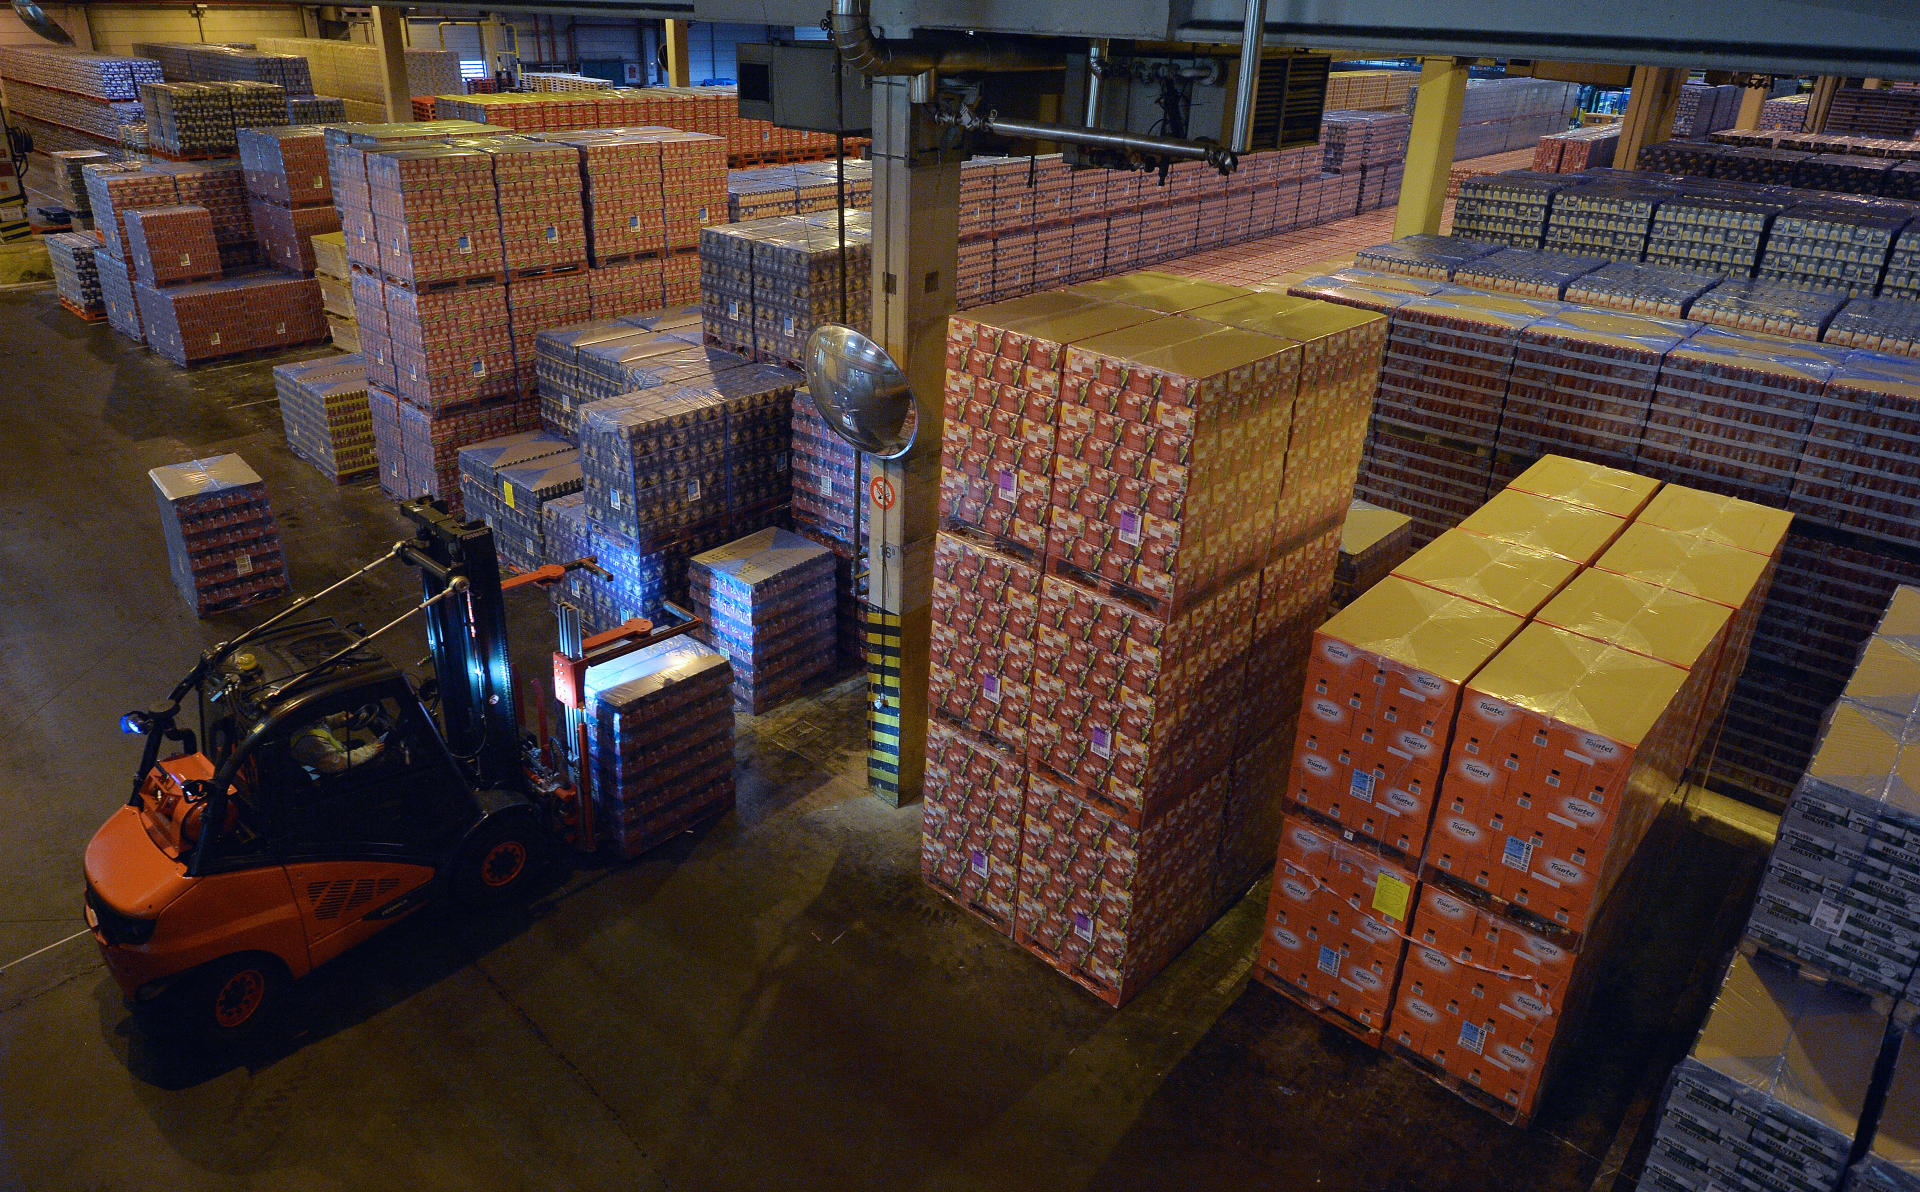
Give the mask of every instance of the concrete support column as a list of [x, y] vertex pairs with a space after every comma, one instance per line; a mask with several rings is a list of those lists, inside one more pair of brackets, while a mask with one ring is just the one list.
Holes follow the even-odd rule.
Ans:
[[686, 88], [691, 83], [689, 21], [671, 19], [664, 21], [664, 37], [667, 54], [667, 85]]
[[372, 33], [381, 72], [382, 95], [389, 122], [411, 122], [413, 118], [410, 88], [405, 61], [406, 36], [404, 10], [400, 6], [376, 6], [372, 8]]
[[1760, 126], [1762, 110], [1769, 97], [1771, 79], [1756, 85], [1750, 85], [1743, 88], [1740, 106], [1734, 127], [1737, 130], [1757, 130]]
[[955, 307], [960, 157], [941, 148], [940, 130], [909, 103], [909, 78], [881, 78], [873, 85], [872, 335], [901, 366], [919, 403], [917, 444], [904, 460], [873, 462], [869, 493], [869, 616], [867, 642], [870, 739], [869, 786], [875, 796], [896, 807], [919, 796], [924, 770], [932, 557], [938, 513], [946, 322]]
[[1681, 68], [1635, 67], [1630, 88], [1628, 107], [1622, 119], [1620, 138], [1615, 152], [1616, 166], [1626, 169], [1636, 169], [1640, 151], [1648, 145], [1665, 141], [1671, 137], [1680, 92], [1688, 72]]
[[1439, 232], [1468, 79], [1468, 64], [1458, 58], [1423, 58], [1394, 230], [1395, 237]]
[[1832, 103], [1842, 81], [1839, 76], [1818, 76], [1810, 96], [1803, 131], [1824, 132]]

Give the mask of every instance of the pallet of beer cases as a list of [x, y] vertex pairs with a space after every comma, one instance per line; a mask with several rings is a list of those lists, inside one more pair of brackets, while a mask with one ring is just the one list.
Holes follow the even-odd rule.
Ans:
[[468, 517], [485, 520], [493, 529], [501, 562], [520, 571], [531, 571], [545, 563], [543, 508], [548, 501], [581, 490], [582, 478], [578, 448], [567, 439], [541, 429], [485, 440], [461, 448], [458, 455], [463, 504]]
[[377, 468], [364, 360], [354, 354], [275, 366], [272, 374], [290, 449], [338, 484], [374, 472]]
[[224, 612], [286, 594], [290, 588], [277, 526], [263, 480], [237, 455], [229, 454], [151, 469], [149, 475], [155, 487], [170, 567], [176, 586], [191, 609], [200, 617]]
[[730, 694], [731, 668], [725, 656], [682, 636], [654, 644], [588, 671], [586, 697], [589, 723], [587, 769], [592, 781], [592, 817], [596, 834], [622, 856], [630, 858], [731, 809], [734, 805], [733, 708]]
[[704, 638], [732, 660], [736, 707], [758, 716], [802, 693], [832, 667], [835, 654], [834, 555], [826, 548], [786, 529], [768, 528], [690, 558], [689, 585], [694, 615], [705, 623]]
[[[1869, 1111], [1871, 1077], [1886, 1034], [1887, 1018], [1846, 988], [1807, 979], [1776, 959], [1735, 955], [1712, 1009], [1691, 1050], [1670, 1076], [1659, 1121], [1638, 1187], [1649, 1192], [1686, 1192], [1705, 1187], [1839, 1189]], [[1847, 1183], [1848, 1189], [1876, 1188], [1875, 1183]]]

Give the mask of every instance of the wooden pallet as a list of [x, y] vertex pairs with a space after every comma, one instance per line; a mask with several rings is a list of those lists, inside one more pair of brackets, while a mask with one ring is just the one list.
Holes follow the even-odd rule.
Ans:
[[1792, 970], [1801, 980], [1850, 992], [1868, 1001], [1875, 1014], [1886, 1016], [1903, 1025], [1910, 1025], [1920, 1014], [1920, 1008], [1903, 1000], [1900, 996], [1871, 988], [1859, 982], [1827, 971], [1799, 957], [1782, 951], [1763, 941], [1744, 936], [1738, 945], [1739, 951], [1750, 959], [1763, 956]]
[[104, 322], [107, 318], [104, 308], [98, 311], [90, 311], [63, 297], [59, 299], [60, 304], [66, 311], [82, 321], [89, 324]]
[[1268, 971], [1256, 961], [1251, 973], [1254, 980], [1271, 991], [1285, 998], [1370, 1047], [1381, 1048], [1385, 1040], [1382, 1028], [1368, 1026], [1349, 1016], [1296, 985]]
[[1469, 1103], [1508, 1124], [1524, 1129], [1531, 1123], [1531, 1111], [1523, 1111], [1488, 1093], [1478, 1086], [1448, 1071], [1428, 1058], [1417, 1053], [1389, 1037], [1384, 1041], [1383, 1050], [1408, 1064], [1427, 1077]]
[[955, 906], [997, 933], [1010, 938], [1015, 934], [1012, 922], [989, 910], [977, 900], [968, 898], [955, 889], [947, 886], [923, 874], [923, 879], [929, 888]]

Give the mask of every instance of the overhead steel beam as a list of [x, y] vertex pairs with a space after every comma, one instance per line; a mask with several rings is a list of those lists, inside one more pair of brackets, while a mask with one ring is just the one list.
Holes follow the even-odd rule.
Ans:
[[[1660, 0], [1409, 0], [1282, 0], [1269, 5], [1264, 36], [1269, 45], [1410, 55], [1534, 59], [1698, 68], [1758, 73], [1920, 79], [1920, 23], [1914, 19], [1912, 0], [1717, 0], [1679, 7]], [[881, 37], [906, 38], [921, 30], [1243, 44], [1244, 0], [922, 0], [872, 0], [872, 24]], [[572, 0], [489, 0], [488, 10], [786, 25], [816, 25], [826, 13], [829, 0]]]

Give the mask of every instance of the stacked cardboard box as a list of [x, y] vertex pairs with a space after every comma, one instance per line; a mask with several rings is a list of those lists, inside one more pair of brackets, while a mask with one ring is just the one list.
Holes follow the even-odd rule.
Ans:
[[[590, 635], [605, 631], [644, 614], [641, 610], [622, 603], [616, 594], [613, 582], [584, 569], [569, 570], [550, 593], [554, 605], [568, 604], [581, 615], [585, 632]], [[541, 513], [545, 563], [562, 565], [596, 555], [594, 536], [582, 494], [575, 492], [545, 501]]]
[[770, 166], [729, 171], [727, 178], [729, 220], [735, 223], [778, 215], [794, 215], [833, 210], [841, 205], [842, 181], [838, 174], [844, 169], [845, 206], [861, 210], [871, 206], [872, 164], [867, 161], [838, 159], [826, 162]]
[[1812, 342], [1820, 340], [1828, 324], [1847, 300], [1844, 294], [1776, 281], [1726, 281], [1697, 298], [1688, 310], [1692, 318], [1711, 325]]
[[1394, 986], [1402, 967], [1416, 878], [1403, 859], [1376, 844], [1297, 817], [1283, 827], [1274, 880], [1257, 958], [1258, 980], [1320, 1011], [1322, 1017], [1365, 1041], [1378, 1045], [1393, 1002]]
[[1289, 295], [1315, 299], [1379, 313], [1390, 312], [1416, 298], [1451, 291], [1448, 282], [1429, 280], [1350, 265], [1330, 273], [1306, 278], [1288, 285], [1286, 291]]
[[[1454, 157], [1456, 161], [1532, 147], [1541, 135], [1566, 129], [1579, 90], [1572, 84], [1525, 78], [1469, 79], [1463, 103], [1459, 129], [1456, 135]], [[1405, 111], [1413, 112], [1418, 93], [1417, 84], [1409, 90]]]
[[1596, 179], [1572, 179], [1567, 187], [1554, 195], [1544, 239], [1545, 248], [1560, 252], [1585, 253], [1617, 261], [1639, 261], [1646, 250], [1656, 207], [1669, 193], [1665, 187], [1642, 180], [1619, 180], [1603, 175]]
[[491, 160], [492, 182], [504, 267], [510, 278], [536, 272], [581, 268], [587, 263], [586, 231], [578, 153], [572, 147], [535, 142], [514, 143], [495, 138], [480, 143]]
[[1758, 277], [1829, 289], [1855, 296], [1873, 294], [1883, 274], [1894, 243], [1911, 218], [1911, 212], [1898, 204], [1852, 203], [1832, 200], [1802, 203], [1791, 208], [1773, 220], [1758, 267]]
[[836, 561], [836, 638], [840, 667], [851, 667], [864, 661], [864, 584], [862, 539], [871, 506], [866, 485], [870, 470], [864, 455], [836, 434], [819, 412], [808, 390], [795, 390], [793, 407], [791, 507], [794, 529], [833, 551]]
[[1920, 891], [1920, 867], [1912, 859], [1911, 841], [1920, 831], [1920, 811], [1909, 776], [1914, 725], [1920, 718], [1920, 589], [1899, 588], [1827, 721], [1808, 770], [1789, 801], [1747, 932], [1767, 948], [1860, 989], [1902, 997], [1912, 989], [1920, 955], [1920, 920], [1913, 912], [1914, 894]]
[[1801, 978], [1793, 970], [1770, 959], [1736, 955], [1726, 973], [1717, 1000], [1689, 1055], [1675, 1068], [1640, 1186], [1650, 1192], [1683, 1192], [1704, 1187], [1806, 1189], [1838, 1189], [1869, 1103], [1870, 1078], [1885, 1035], [1886, 1018], [1845, 990]]
[[623, 856], [632, 857], [685, 830], [728, 811], [734, 804], [733, 713], [729, 691], [732, 671], [726, 658], [685, 637], [661, 642], [589, 670], [586, 681], [589, 716], [588, 772], [592, 775], [592, 816], [596, 834]]
[[1839, 351], [1783, 340], [1763, 339], [1710, 328], [1698, 332], [1665, 357], [1637, 457], [1657, 475], [1684, 480], [1733, 496], [1779, 505], [1786, 503], [1821, 392], [1841, 358]]
[[1332, 611], [1337, 612], [1388, 575], [1412, 553], [1412, 522], [1406, 515], [1355, 499], [1351, 504], [1342, 528], [1332, 596]]
[[1751, 276], [1760, 263], [1761, 246], [1773, 222], [1785, 209], [1784, 205], [1735, 194], [1680, 194], [1662, 202], [1654, 216], [1646, 247], [1646, 260], [1691, 268], [1709, 269], [1736, 277]]
[[110, 245], [101, 247], [94, 257], [109, 326], [136, 344], [145, 342], [145, 330], [142, 323], [131, 264]]
[[1896, 239], [1889, 256], [1880, 291], [1882, 296], [1913, 298], [1920, 297], [1920, 229], [1910, 229], [1901, 233]]
[[581, 490], [582, 478], [579, 451], [569, 440], [546, 431], [528, 431], [485, 440], [460, 448], [458, 458], [462, 502], [467, 517], [486, 521], [493, 530], [500, 560], [519, 571], [531, 571], [546, 561], [544, 507], [548, 502]]
[[337, 483], [373, 473], [376, 468], [365, 364], [359, 357], [350, 355], [276, 366], [272, 374], [290, 449]]
[[9, 117], [31, 135], [41, 151], [63, 150], [110, 149], [117, 143], [120, 125], [141, 119], [140, 85], [162, 80], [160, 65], [151, 59], [94, 54], [67, 47], [32, 45], [10, 45], [0, 49], [0, 79], [4, 79]]
[[822, 226], [819, 217], [794, 216], [709, 228], [702, 234], [700, 288], [704, 330], [711, 339], [764, 360], [794, 364], [804, 357], [808, 338], [818, 326], [831, 322], [864, 328], [870, 319], [871, 234], [863, 219], [850, 221], [844, 241], [835, 228]]
[[1920, 95], [1908, 90], [1869, 90], [1863, 87], [1842, 87], [1835, 92], [1824, 127], [1825, 131], [1905, 138], [1914, 137], [1920, 124]]
[[1453, 278], [1455, 285], [1493, 292], [1510, 293], [1524, 297], [1561, 299], [1570, 283], [1608, 263], [1604, 258], [1516, 248], [1504, 248], [1496, 252], [1456, 267]]
[[[1384, 955], [1326, 955], [1326, 973], [1303, 985], [1298, 912], [1277, 889], [1261, 957], [1283, 964], [1281, 989], [1361, 1038], [1385, 1042], [1448, 1085], [1515, 1121], [1531, 1117], [1564, 1022], [1574, 1017], [1625, 911], [1608, 897], [1660, 805], [1676, 786], [1730, 693], [1787, 527], [1784, 515], [1671, 486], [1616, 470], [1549, 456], [1326, 623], [1316, 636], [1287, 793], [1303, 824], [1329, 824], [1371, 854], [1348, 859], [1347, 871], [1375, 879], [1372, 890], [1343, 890], [1348, 909], [1379, 908], [1377, 874], [1392, 876]], [[1281, 877], [1302, 868], [1338, 891], [1339, 882], [1283, 852]], [[1359, 995], [1376, 987], [1397, 991], [1387, 1015]], [[1413, 939], [1400, 975], [1392, 953], [1402, 935]]]
[[310, 279], [268, 272], [257, 272], [163, 288], [141, 282], [135, 286], [140, 315], [148, 344], [158, 353], [182, 367], [221, 357], [319, 342], [327, 335], [316, 284]]
[[286, 91], [276, 84], [257, 82], [175, 82], [143, 84], [141, 93], [151, 146], [162, 154], [188, 158], [232, 155], [236, 147], [236, 130], [286, 124]]
[[313, 90], [310, 71], [306, 59], [292, 54], [264, 53], [240, 45], [184, 43], [135, 43], [135, 52], [158, 61], [169, 81], [255, 81], [280, 85], [290, 94], [310, 95]]
[[69, 232], [46, 237], [45, 239], [58, 293], [63, 303], [76, 313], [96, 316], [105, 314], [105, 305], [96, 258], [101, 246], [96, 237], [87, 233]]
[[1659, 317], [1677, 319], [1686, 315], [1696, 299], [1719, 283], [1721, 277], [1715, 273], [1680, 269], [1664, 265], [1615, 262], [1569, 282], [1565, 297], [1568, 302]]
[[1537, 172], [1556, 173], [1577, 173], [1590, 168], [1612, 166], [1620, 132], [1616, 126], [1592, 126], [1544, 135], [1537, 144], [1532, 169]]
[[1891, 354], [1910, 356], [1920, 355], [1920, 303], [1901, 297], [1857, 298], [1850, 301], [1830, 320], [1822, 338], [1823, 343], [1843, 347], [1863, 348]]
[[1407, 236], [1387, 244], [1374, 246], [1356, 253], [1355, 264], [1361, 267], [1439, 281], [1448, 281], [1457, 267], [1498, 251], [1495, 246], [1459, 236], [1423, 235]]
[[204, 617], [288, 593], [289, 584], [277, 528], [263, 480], [237, 455], [229, 454], [150, 469], [159, 503], [169, 561], [176, 586], [195, 613]]
[[1486, 495], [1506, 392], [1521, 331], [1540, 319], [1563, 313], [1566, 308], [1554, 301], [1459, 292], [1414, 300], [1396, 309], [1373, 420], [1372, 462], [1360, 495], [1410, 514], [1414, 518], [1416, 540], [1424, 542], [1474, 509]]
[[[260, 38], [255, 48], [262, 54], [300, 58], [307, 64], [308, 91], [341, 98], [344, 119], [356, 121], [378, 121], [386, 119], [379, 51], [369, 43], [316, 38]], [[462, 89], [459, 55], [451, 50], [407, 48], [404, 53], [408, 95], [433, 95]]]
[[[1015, 939], [1105, 1001], [1125, 1002], [1270, 862], [1278, 828], [1273, 772], [1284, 765], [1291, 701], [1244, 698], [1298, 663], [1303, 633], [1325, 611], [1347, 492], [1338, 467], [1355, 468], [1384, 322], [1360, 311], [1162, 276], [1137, 275], [1056, 295], [1036, 295], [954, 317], [948, 329], [947, 462], [933, 596], [935, 647], [928, 702], [934, 722], [954, 725], [991, 758], [1001, 799], [935, 786], [942, 840], [991, 838], [1012, 807], [1013, 773], [1025, 768], [1018, 861], [1004, 878], [984, 855], [979, 880], [1011, 878], [1018, 893], [1011, 926]], [[1004, 912], [949, 882], [947, 892], [994, 921]], [[1244, 457], [1250, 442], [1287, 442], [1284, 456]], [[1097, 890], [1080, 878], [1090, 863], [1108, 876]], [[940, 851], [929, 872], [950, 871], [950, 852]], [[934, 772], [958, 783], [964, 766]]]
[[393, 281], [383, 285], [386, 338], [391, 350], [395, 393], [429, 413], [441, 413], [479, 402], [518, 400], [518, 390], [505, 284], [497, 280], [446, 288], [416, 290]]
[[1005, 935], [1012, 935], [1017, 899], [1026, 779], [1022, 759], [943, 721], [933, 720], [927, 726], [926, 794], [922, 817], [922, 874], [928, 884]]
[[1634, 464], [1663, 360], [1699, 328], [1698, 324], [1639, 315], [1584, 310], [1576, 307], [1538, 320], [1520, 331], [1499, 428], [1500, 449], [1528, 459], [1563, 449], [1594, 462], [1623, 468]]
[[317, 265], [311, 238], [341, 231], [340, 217], [333, 203], [324, 135], [318, 128], [241, 129], [238, 133], [240, 160], [244, 171], [252, 228], [267, 260], [288, 272], [313, 273]]
[[1469, 180], [1461, 189], [1454, 212], [1453, 234], [1471, 239], [1537, 250], [1544, 244], [1555, 196], [1568, 184], [1562, 177], [1525, 171], [1514, 171]]
[[1401, 112], [1347, 111], [1328, 109], [1323, 115], [1320, 141], [1323, 153], [1322, 170], [1326, 173], [1358, 177], [1360, 184], [1357, 200], [1357, 212], [1372, 211], [1397, 200], [1411, 126], [1411, 117]]
[[617, 593], [631, 607], [650, 612], [661, 599], [685, 599], [688, 557], [784, 519], [790, 485], [791, 400], [799, 379], [793, 372], [713, 352], [730, 366], [715, 371], [706, 349], [687, 348], [687, 364], [663, 370], [672, 377], [585, 407], [580, 424], [586, 502], [602, 563], [615, 573]]
[[125, 223], [130, 261], [138, 281], [150, 286], [163, 286], [218, 277], [222, 269], [211, 215], [205, 208], [194, 205], [172, 205], [140, 208], [126, 213]]
[[286, 124], [300, 126], [320, 126], [346, 122], [345, 102], [336, 97], [288, 94]]
[[1867, 352], [1851, 352], [1833, 370], [1806, 435], [1804, 451], [1795, 474], [1788, 507], [1834, 525], [1846, 526], [1895, 541], [1913, 540], [1916, 477], [1900, 445], [1920, 429], [1920, 362]]
[[426, 495], [444, 501], [456, 515], [464, 512], [458, 456], [461, 448], [480, 441], [537, 429], [538, 417], [533, 403], [519, 399], [505, 399], [469, 404], [450, 411], [434, 412], [370, 384], [369, 396], [382, 489], [399, 499]]
[[757, 716], [798, 696], [832, 668], [835, 655], [834, 555], [828, 549], [790, 531], [771, 527], [690, 558], [689, 585], [694, 615], [706, 623], [702, 637], [732, 660], [735, 707]]

